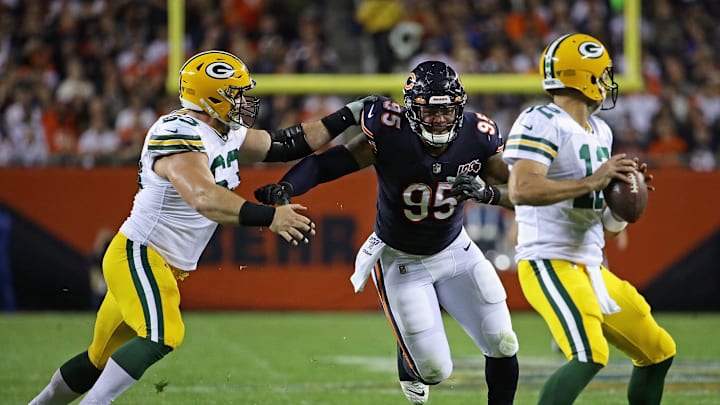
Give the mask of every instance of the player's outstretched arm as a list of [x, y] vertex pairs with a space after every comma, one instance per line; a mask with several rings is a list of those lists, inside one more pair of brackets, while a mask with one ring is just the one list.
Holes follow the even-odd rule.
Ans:
[[231, 191], [216, 184], [212, 175], [207, 166], [207, 156], [201, 153], [187, 152], [166, 156], [158, 159], [153, 168], [158, 175], [169, 180], [184, 200], [194, 209], [207, 218], [220, 224], [252, 226], [265, 226], [282, 237], [287, 241], [297, 245], [298, 241], [307, 242], [307, 236], [314, 235], [315, 224], [307, 217], [298, 212], [306, 210], [305, 206], [294, 204], [277, 208], [259, 205], [248, 201]]
[[210, 220], [223, 224], [238, 224], [238, 213], [244, 201], [240, 196], [225, 188], [217, 185], [208, 167], [208, 159], [206, 154], [194, 152], [186, 152], [166, 156], [156, 160], [153, 169], [159, 176], [170, 181], [179, 194], [191, 207]]
[[313, 154], [303, 159], [290, 169], [277, 184], [271, 184], [265, 185], [255, 190], [255, 196], [260, 202], [270, 205], [284, 204], [290, 201], [290, 197], [304, 194], [312, 188], [319, 184], [331, 181], [368, 166], [374, 162], [374, 156], [362, 133], [355, 136], [348, 144], [335, 146], [320, 154]]
[[303, 123], [287, 128], [276, 130], [258, 130], [248, 129], [247, 136], [239, 151], [240, 163], [269, 162], [286, 162], [295, 160], [306, 156], [322, 147], [349, 128], [358, 125], [365, 103], [373, 103], [378, 96], [367, 96], [361, 99], [350, 102], [339, 110], [317, 121]]

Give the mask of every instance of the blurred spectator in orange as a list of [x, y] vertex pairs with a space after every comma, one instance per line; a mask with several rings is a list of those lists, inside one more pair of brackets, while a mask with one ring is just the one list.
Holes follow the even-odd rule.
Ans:
[[514, 7], [507, 15], [504, 28], [507, 36], [512, 42], [518, 42], [525, 37], [536, 38], [544, 38], [550, 30], [547, 20], [546, 12], [544, 12], [544, 6], [538, 0], [525, 0], [520, 2], [513, 2]]
[[[435, 7], [435, 3], [430, 0], [404, 0], [407, 20], [418, 23], [422, 26], [423, 34], [423, 39], [436, 38], [443, 35], [445, 31], [445, 26], [440, 20]], [[414, 67], [415, 65], [410, 64]]]
[[688, 151], [688, 145], [685, 139], [680, 136], [678, 132], [678, 127], [672, 116], [662, 113], [662, 112], [653, 119], [652, 128], [652, 136], [651, 141], [648, 147], [648, 158], [651, 163], [662, 166], [680, 166], [683, 162], [682, 158], [684, 153]]
[[53, 165], [70, 165], [75, 163], [77, 154], [76, 148], [78, 136], [76, 117], [72, 112], [67, 111], [67, 104], [57, 103], [54, 100], [50, 89], [43, 88], [36, 91], [42, 110], [42, 124], [49, 150], [48, 164]]
[[268, 0], [220, 0], [221, 9], [223, 10], [222, 15], [223, 24], [227, 30], [231, 32], [239, 30], [251, 36], [255, 36], [258, 30], [259, 22], [267, 6]]

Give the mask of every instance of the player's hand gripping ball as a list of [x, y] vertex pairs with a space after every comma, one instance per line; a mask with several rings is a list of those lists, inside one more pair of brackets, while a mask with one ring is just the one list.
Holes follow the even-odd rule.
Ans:
[[646, 208], [648, 196], [648, 188], [643, 174], [635, 170], [627, 174], [631, 180], [631, 184], [618, 179], [613, 179], [604, 190], [603, 193], [608, 206], [616, 216], [630, 223], [636, 222], [641, 216]]

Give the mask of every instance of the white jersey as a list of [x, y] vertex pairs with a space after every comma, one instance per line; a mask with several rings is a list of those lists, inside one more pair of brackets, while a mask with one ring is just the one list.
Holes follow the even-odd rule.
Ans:
[[[548, 166], [548, 178], [556, 180], [580, 179], [591, 175], [610, 155], [613, 133], [603, 120], [592, 114], [588, 121], [593, 131], [585, 129], [555, 104], [530, 107], [520, 115], [512, 126], [502, 158], [511, 167], [519, 159], [529, 159]], [[601, 217], [603, 202], [602, 191], [544, 206], [519, 205], [514, 208], [518, 226], [518, 240], [516, 260], [563, 259], [589, 265], [599, 265], [603, 259], [604, 235]]]
[[135, 197], [130, 215], [119, 230], [131, 240], [151, 247], [159, 253], [173, 266], [179, 269], [189, 271], [195, 269], [201, 254], [215, 231], [217, 224], [203, 216], [190, 206], [178, 193], [171, 182], [158, 176], [152, 168], [157, 158], [177, 153], [193, 152], [207, 154], [208, 164], [217, 184], [232, 190], [240, 184], [238, 156], [238, 149], [245, 139], [248, 130], [244, 127], [230, 132], [225, 141], [219, 133], [205, 123], [197, 120], [179, 110], [159, 118], [148, 131], [140, 157], [138, 181], [140, 188]]

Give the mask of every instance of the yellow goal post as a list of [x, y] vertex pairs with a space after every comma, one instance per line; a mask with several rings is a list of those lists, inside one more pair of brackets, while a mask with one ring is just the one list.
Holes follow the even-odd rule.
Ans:
[[[315, 94], [345, 94], [350, 95], [389, 94], [398, 100], [402, 99], [401, 93], [407, 74], [252, 74], [258, 85], [253, 91], [253, 95], [287, 94], [292, 95]], [[624, 48], [624, 72], [615, 77], [623, 92], [637, 92], [642, 90], [644, 86], [641, 71], [641, 45], [640, 24], [641, 0], [624, 0], [623, 5], [625, 31], [623, 44]], [[462, 74], [463, 86], [469, 94], [542, 94], [541, 82], [537, 74]], [[168, 0], [169, 32], [170, 49], [167, 84], [168, 93], [177, 93], [177, 75], [184, 58], [183, 49], [184, 27], [182, 26], [184, 18], [184, 0]]]

